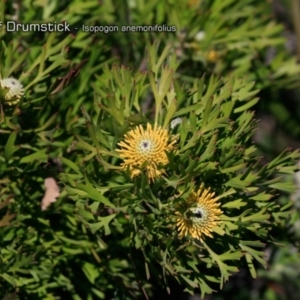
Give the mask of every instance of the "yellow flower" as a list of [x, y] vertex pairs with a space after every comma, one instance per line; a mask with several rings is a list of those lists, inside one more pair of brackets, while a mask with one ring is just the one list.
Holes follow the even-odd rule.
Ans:
[[177, 224], [180, 238], [189, 235], [193, 238], [198, 239], [201, 241], [203, 240], [202, 236], [205, 235], [212, 237], [211, 232], [216, 225], [221, 221], [219, 216], [223, 213], [219, 208], [220, 203], [217, 203], [219, 197], [214, 197], [215, 193], [210, 193], [210, 189], [204, 189], [204, 185], [202, 184], [197, 192], [192, 192], [185, 201], [179, 208], [179, 211], [176, 212], [177, 218]]
[[23, 86], [17, 79], [13, 78], [7, 78], [0, 80], [0, 93], [4, 98], [5, 104], [10, 105], [14, 105], [18, 103], [23, 95], [24, 95], [24, 90]]
[[154, 129], [148, 122], [146, 130], [140, 125], [126, 134], [123, 141], [117, 144], [122, 148], [116, 150], [124, 161], [122, 164], [123, 170], [128, 168], [132, 178], [141, 174], [141, 172], [145, 172], [149, 181], [161, 175], [164, 171], [161, 167], [165, 166], [168, 162], [168, 158], [166, 154], [167, 153], [174, 149], [175, 139], [171, 141], [167, 130], [160, 127], [161, 126], [154, 125]]

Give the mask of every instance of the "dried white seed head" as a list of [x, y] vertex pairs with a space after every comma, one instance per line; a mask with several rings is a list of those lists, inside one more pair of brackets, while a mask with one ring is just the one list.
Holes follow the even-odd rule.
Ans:
[[173, 119], [170, 124], [170, 128], [173, 129], [177, 126], [182, 123], [182, 119], [178, 117], [178, 118]]
[[195, 37], [195, 40], [199, 42], [200, 41], [202, 41], [205, 37], [205, 32], [204, 31], [200, 31], [195, 35], [194, 39]]
[[4, 95], [4, 99], [5, 104], [12, 105], [14, 105], [18, 103], [23, 95], [24, 95], [24, 89], [23, 85], [16, 79], [11, 77], [9, 78], [5, 78], [0, 80], [0, 89], [5, 91], [6, 89], [7, 91]]

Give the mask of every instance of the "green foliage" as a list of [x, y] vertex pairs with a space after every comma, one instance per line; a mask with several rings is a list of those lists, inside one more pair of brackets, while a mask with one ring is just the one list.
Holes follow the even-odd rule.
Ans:
[[[248, 1], [241, 3], [234, 1], [155, 1], [148, 4], [144, 1], [101, 1], [89, 0], [75, 1], [24, 1], [17, 5], [0, 1], [0, 21], [17, 20], [27, 23], [68, 21], [74, 28], [84, 25], [117, 25], [143, 25], [164, 24], [176, 26], [177, 32], [125, 33], [121, 31], [107, 34], [77, 31], [70, 34], [55, 32], [5, 32], [5, 25], [0, 33], [0, 79], [14, 77], [22, 83], [26, 92], [20, 102], [10, 106], [1, 98], [0, 143], [0, 296], [7, 299], [130, 299], [155, 296], [155, 289], [163, 288], [172, 293], [172, 284], [177, 281], [189, 294], [200, 290], [201, 296], [220, 290], [231, 275], [246, 267], [253, 278], [262, 275], [261, 267], [266, 268], [265, 248], [283, 241], [276, 234], [277, 230], [284, 231], [291, 214], [291, 201], [277, 196], [294, 191], [292, 175], [297, 168], [295, 163], [299, 158], [299, 152], [288, 149], [266, 163], [260, 156], [252, 138], [258, 126], [254, 116], [254, 108], [259, 101], [259, 89], [277, 89], [295, 84], [300, 67], [284, 48], [283, 28], [271, 19], [266, 2]], [[121, 169], [122, 160], [117, 151], [125, 134], [138, 125], [145, 127], [147, 123], [158, 124], [176, 140], [176, 148], [168, 154], [168, 163], [162, 176], [149, 183], [144, 174], [131, 178], [129, 170]], [[188, 236], [182, 239], [178, 236], [176, 211], [178, 203], [184, 203], [190, 192], [197, 189], [202, 182], [215, 193], [223, 212], [220, 223], [212, 229], [213, 238], [207, 237], [201, 242]], [[44, 194], [42, 184], [47, 177], [55, 177], [61, 187], [60, 198], [43, 213], [39, 207]], [[170, 123], [180, 117], [181, 123], [173, 128]], [[275, 50], [275, 56], [267, 59], [269, 49]]]
[[[193, 89], [184, 89], [173, 76], [175, 70], [167, 66], [155, 69], [155, 46], [149, 46], [149, 71], [147, 75], [132, 72], [124, 67], [113, 66], [109, 73], [107, 68], [95, 83], [97, 95], [95, 102], [96, 110], [89, 114], [85, 112], [86, 123], [89, 134], [86, 138], [78, 137], [77, 149], [83, 149], [77, 154], [83, 156], [82, 163], [71, 168], [76, 172], [61, 175], [69, 196], [78, 203], [88, 201], [90, 206], [95, 205], [101, 217], [94, 217], [91, 213], [81, 216], [92, 232], [102, 236], [127, 233], [129, 238], [126, 252], [137, 251], [145, 259], [140, 270], [140, 277], [146, 281], [162, 271], [164, 281], [167, 287], [169, 278], [173, 277], [186, 286], [186, 290], [192, 292], [198, 286], [203, 294], [212, 292], [208, 282], [219, 283], [221, 287], [231, 274], [238, 271], [239, 261], [245, 259], [253, 277], [257, 277], [253, 261], [254, 259], [266, 267], [263, 250], [264, 244], [260, 241], [271, 242], [269, 231], [278, 225], [279, 219], [288, 217], [290, 204], [281, 207], [274, 199], [278, 190], [289, 191], [293, 188], [292, 183], [282, 181], [282, 174], [291, 174], [295, 169], [293, 162], [299, 156], [299, 152], [283, 153], [268, 164], [261, 167], [259, 158], [255, 156], [255, 147], [248, 142], [255, 126], [252, 112], [248, 110], [259, 100], [255, 96], [257, 92], [252, 90], [253, 84], [231, 78], [221, 80], [211, 77], [208, 85], [204, 85], [204, 78], [194, 80]], [[143, 99], [150, 89], [155, 101], [155, 120], [162, 126], [167, 127], [172, 118], [180, 116], [183, 120], [178, 129], [178, 152], [170, 155], [167, 176], [150, 186], [141, 178], [131, 183], [126, 173], [118, 171], [119, 161], [115, 159], [117, 143], [126, 131], [135, 126], [149, 120], [136, 117], [143, 112], [137, 99]], [[220, 226], [215, 228], [216, 235], [203, 244], [188, 240], [180, 241], [170, 218], [174, 213], [174, 205], [173, 196], [181, 190], [190, 190], [202, 182], [214, 189], [222, 200], [224, 214]], [[215, 268], [219, 269], [219, 275], [211, 272]], [[170, 56], [170, 64], [176, 65]], [[157, 77], [159, 84], [154, 83]]]

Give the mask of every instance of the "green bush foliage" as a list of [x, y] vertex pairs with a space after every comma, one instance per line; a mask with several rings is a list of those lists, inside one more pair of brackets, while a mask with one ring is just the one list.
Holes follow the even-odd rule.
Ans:
[[[176, 26], [177, 32], [127, 33], [96, 34], [79, 30], [72, 33], [7, 33], [2, 26], [0, 52], [0, 98], [1, 102], [0, 151], [0, 294], [4, 299], [133, 299], [154, 297], [156, 288], [166, 289], [172, 296], [172, 285], [174, 281], [191, 294], [200, 290], [201, 296], [222, 290], [224, 283], [242, 268], [247, 268], [254, 279], [259, 269], [266, 268], [265, 249], [283, 241], [275, 231], [284, 231], [291, 215], [293, 202], [279, 195], [291, 193], [296, 189], [292, 179], [300, 152], [288, 149], [268, 162], [262, 161], [252, 137], [258, 125], [253, 109], [259, 101], [259, 89], [275, 89], [295, 85], [300, 68], [284, 47], [283, 30], [270, 16], [267, 3], [249, 0], [242, 2], [230, 1], [155, 1], [150, 3], [133, 1], [82, 1], [73, 0], [69, 3], [65, 1], [24, 1], [17, 6], [1, 1], [0, 21], [15, 20], [25, 23], [68, 21], [74, 27], [97, 25], [135, 25], [167, 24]], [[60, 187], [60, 197], [43, 212], [40, 207], [44, 194], [43, 181], [50, 177], [55, 178]], [[5, 80], [12, 77], [24, 86], [16, 94], [14, 84]], [[198, 192], [197, 201], [190, 203], [191, 195]], [[268, 56], [270, 48], [275, 53], [273, 57]]]

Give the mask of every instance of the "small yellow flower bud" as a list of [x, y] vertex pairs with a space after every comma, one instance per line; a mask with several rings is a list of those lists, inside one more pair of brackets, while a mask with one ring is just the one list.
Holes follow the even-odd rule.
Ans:
[[210, 50], [207, 54], [206, 52], [206, 57], [207, 61], [213, 63], [217, 62], [217, 61], [220, 57], [219, 53], [218, 52], [214, 50]]

